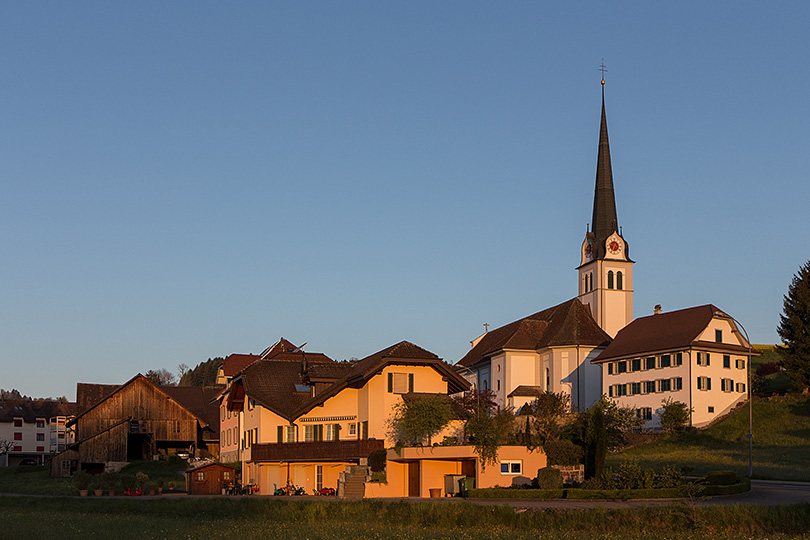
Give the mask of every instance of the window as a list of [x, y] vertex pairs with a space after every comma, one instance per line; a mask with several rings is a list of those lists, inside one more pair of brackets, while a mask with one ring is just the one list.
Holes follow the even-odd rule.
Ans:
[[324, 440], [329, 441], [335, 441], [339, 440], [339, 436], [340, 424], [327, 424], [326, 427], [325, 437]]
[[238, 426], [237, 428], [236, 426], [232, 428], [233, 436], [232, 438], [233, 442], [234, 445], [238, 444], [239, 435], [238, 434]]
[[197, 474], [197, 481], [205, 481], [205, 472], [203, 471], [198, 471]]
[[651, 407], [645, 407], [636, 409], [636, 417], [642, 420], [648, 421], [652, 419], [652, 411]]
[[723, 333], [721, 329], [716, 329], [715, 332], [715, 342], [720, 343], [724, 342], [723, 341]]
[[735, 361], [735, 365], [737, 369], [745, 369], [745, 360], [741, 359], [736, 359]]
[[723, 355], [723, 368], [730, 369], [731, 365], [731, 360], [729, 355]]
[[319, 490], [323, 488], [323, 466], [321, 465], [316, 465], [316, 485], [315, 490]]
[[734, 381], [731, 379], [721, 379], [721, 390], [725, 392], [732, 392], [734, 389]]
[[627, 394], [627, 385], [625, 384], [620, 384], [618, 385], [614, 385], [614, 390], [613, 395], [616, 397], [626, 396]]
[[21, 418], [14, 418], [14, 427], [23, 427], [23, 419]]
[[39, 441], [45, 441], [45, 434], [43, 433], [37, 433], [36, 436], [36, 440]]
[[293, 426], [286, 426], [286, 442], [296, 442], [297, 440], [297, 435], [296, 428], [293, 424]]
[[222, 421], [226, 420], [226, 408], [223, 406], [221, 410], [221, 419]]
[[654, 393], [656, 390], [656, 385], [655, 381], [644, 381], [643, 384], [645, 393]]
[[614, 287], [614, 274], [612, 270], [608, 271], [607, 278], [607, 288], [609, 289], [613, 289]]
[[231, 472], [229, 471], [223, 471], [223, 479], [226, 480], [231, 480]]
[[248, 401], [248, 410], [250, 411], [254, 409], [255, 407], [255, 401], [251, 398], [249, 398]]
[[714, 413], [714, 406], [708, 406], [708, 412], [710, 413]]
[[14, 432], [14, 440], [17, 441], [21, 441], [23, 437], [23, 433], [21, 432]]
[[658, 381], [659, 391], [663, 392], [667, 392], [671, 391], [671, 380], [669, 379], [662, 379]]
[[619, 361], [617, 365], [617, 373], [626, 373], [627, 371], [627, 362], [625, 361]]
[[681, 377], [677, 377], [672, 379], [672, 390], [676, 391], [681, 390], [682, 390], [683, 386]]
[[640, 358], [636, 358], [638, 359], [633, 359], [631, 362], [632, 371], [640, 371], [641, 369], [642, 362]]
[[698, 390], [711, 390], [711, 378], [702, 376], [697, 378], [697, 384]]
[[671, 356], [669, 355], [661, 355], [660, 367], [664, 368], [665, 367], [670, 367], [671, 363]]
[[655, 369], [656, 367], [656, 358], [653, 356], [646, 358], [645, 369]]
[[674, 365], [677, 366], [681, 366], [683, 362], [682, 357], [682, 352], [681, 354], [680, 352], [675, 354]]
[[325, 440], [323, 438], [323, 424], [313, 424], [304, 426], [304, 437], [306, 442], [312, 442]]
[[698, 352], [697, 355], [697, 365], [705, 366], [709, 366], [710, 364], [710, 354], [708, 353], [704, 353]]
[[37, 419], [36, 422], [36, 427], [39, 428], [45, 428], [45, 420], [43, 419]]
[[632, 395], [636, 395], [641, 394], [641, 383], [639, 382], [633, 382], [635, 383], [631, 383], [631, 393]]
[[622, 291], [623, 287], [623, 275], [621, 271], [617, 271], [617, 289]]
[[349, 424], [349, 435], [352, 436], [356, 436], [357, 432], [357, 424], [353, 422]]
[[414, 380], [414, 374], [388, 372], [388, 393], [403, 394], [413, 392]]
[[514, 475], [518, 475], [522, 474], [522, 461], [502, 461], [500, 464], [501, 474]]
[[745, 393], [746, 392], [745, 383], [737, 383], [736, 386], [736, 391], [741, 393]]
[[608, 363], [608, 374], [611, 375], [614, 373], [614, 364], [612, 363]]
[[21, 452], [22, 450], [22, 446], [21, 446], [17, 445], [19, 446], [14, 446], [13, 451], [16, 452]]
[[545, 372], [546, 386], [546, 390], [550, 390], [551, 389], [550, 376], [550, 369], [546, 367]]

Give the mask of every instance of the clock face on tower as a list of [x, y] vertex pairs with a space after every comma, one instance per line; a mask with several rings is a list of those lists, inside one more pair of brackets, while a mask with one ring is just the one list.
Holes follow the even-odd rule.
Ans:
[[620, 249], [620, 243], [616, 240], [610, 240], [608, 243], [608, 250], [610, 254], [615, 255], [619, 253]]
[[590, 257], [592, 249], [590, 244], [586, 244], [585, 249], [585, 253], [586, 257]]

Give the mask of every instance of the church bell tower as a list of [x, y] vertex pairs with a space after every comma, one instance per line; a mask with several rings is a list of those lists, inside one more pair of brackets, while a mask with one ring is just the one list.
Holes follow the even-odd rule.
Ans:
[[605, 107], [604, 79], [602, 79], [602, 105], [592, 222], [581, 247], [581, 261], [578, 271], [579, 278], [578, 297], [582, 303], [589, 306], [593, 317], [603, 330], [612, 337], [621, 329], [633, 320], [633, 281], [632, 274], [634, 261], [629, 258], [629, 247], [618, 224], [613, 182]]

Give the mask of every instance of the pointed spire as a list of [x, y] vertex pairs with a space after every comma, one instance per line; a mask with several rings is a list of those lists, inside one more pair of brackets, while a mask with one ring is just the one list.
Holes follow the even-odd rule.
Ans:
[[615, 199], [611, 163], [605, 107], [604, 88], [604, 78], [602, 84], [602, 98], [601, 121], [599, 140], [595, 189], [592, 222], [592, 229], [595, 239], [598, 257], [603, 254], [603, 245], [608, 236], [618, 229], [618, 223]]

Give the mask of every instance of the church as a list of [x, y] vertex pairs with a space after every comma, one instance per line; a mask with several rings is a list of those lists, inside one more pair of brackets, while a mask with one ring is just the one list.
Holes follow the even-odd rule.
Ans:
[[658, 427], [661, 403], [667, 399], [686, 403], [692, 411], [692, 426], [705, 425], [747, 399], [747, 368], [753, 351], [732, 317], [710, 304], [663, 314], [658, 306], [654, 315], [633, 320], [633, 263], [617, 216], [606, 115], [604, 85], [602, 80], [602, 102], [592, 219], [581, 247], [577, 296], [567, 301], [484, 333], [471, 342], [471, 350], [456, 363], [456, 369], [475, 389], [492, 391], [499, 406], [519, 409], [542, 392], [563, 392], [570, 396], [572, 410], [586, 410], [604, 395], [621, 405], [632, 407], [649, 427]]

